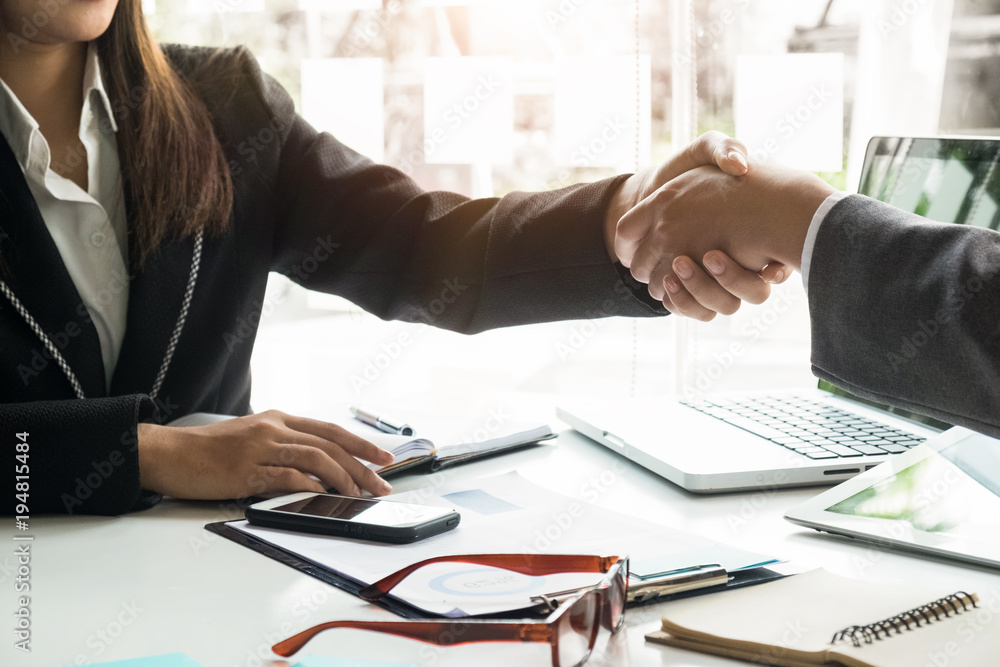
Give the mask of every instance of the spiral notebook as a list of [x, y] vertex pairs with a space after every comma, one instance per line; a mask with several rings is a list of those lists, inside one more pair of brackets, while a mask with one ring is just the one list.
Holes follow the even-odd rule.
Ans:
[[849, 667], [888, 667], [938, 665], [950, 667], [977, 667], [1000, 664], [1000, 601], [994, 592], [984, 600], [971, 591], [939, 591], [929, 588], [875, 583], [851, 579], [820, 569], [753, 587], [665, 604], [661, 630], [646, 635], [646, 640], [686, 649], [780, 667], [827, 665]]

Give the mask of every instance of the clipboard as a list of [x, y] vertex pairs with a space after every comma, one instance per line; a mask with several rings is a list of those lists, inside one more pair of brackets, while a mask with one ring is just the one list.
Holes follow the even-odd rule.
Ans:
[[[663, 602], [759, 584], [797, 574], [801, 569], [787, 563], [774, 563], [727, 573], [719, 566], [702, 565], [690, 568], [683, 572], [666, 573], [662, 578], [642, 581], [639, 586], [643, 594], [629, 596], [626, 608], [635, 608]], [[224, 521], [207, 524], [205, 529], [357, 597], [361, 589], [368, 585], [327, 567], [322, 567], [300, 556], [234, 528]], [[388, 596], [372, 603], [401, 617], [412, 620], [452, 618], [424, 611], [398, 598]], [[531, 613], [529, 609], [488, 615], [492, 618], [524, 618]], [[684, 577], [685, 584], [678, 587], [670, 585], [670, 581], [679, 576]], [[690, 580], [701, 578], [707, 585], [689, 587]], [[545, 616], [548, 612], [540, 605], [538, 616]], [[725, 574], [725, 582], [719, 575], [719, 571]], [[713, 573], [708, 570], [712, 567], [717, 568]]]

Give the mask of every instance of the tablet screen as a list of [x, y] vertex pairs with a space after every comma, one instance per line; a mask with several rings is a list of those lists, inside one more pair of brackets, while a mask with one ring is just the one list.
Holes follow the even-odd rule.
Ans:
[[908, 523], [914, 530], [965, 541], [1000, 545], [1000, 441], [975, 433], [829, 507], [827, 511], [845, 515], [886, 519]]

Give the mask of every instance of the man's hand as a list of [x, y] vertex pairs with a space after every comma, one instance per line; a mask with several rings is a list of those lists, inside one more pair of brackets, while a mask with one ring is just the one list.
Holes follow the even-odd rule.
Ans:
[[[620, 241], [617, 237], [619, 221], [638, 204], [676, 178], [694, 169], [711, 165], [734, 178], [746, 174], [748, 169], [746, 146], [716, 130], [702, 135], [684, 150], [663, 164], [637, 172], [622, 184], [609, 207], [605, 225], [605, 241], [612, 261], [621, 261], [626, 267], [630, 266], [631, 256], [623, 256], [619, 251]], [[741, 299], [757, 303], [766, 299], [770, 291], [769, 285], [754, 272], [734, 265], [728, 273], [726, 289], [716, 283], [699, 291], [699, 301], [709, 307], [715, 306], [728, 314], [734, 313]], [[654, 284], [650, 282], [650, 292], [653, 297], [664, 302], [668, 309], [673, 310], [663, 295], [662, 280]], [[771, 267], [772, 272], [782, 271], [784, 267], [777, 265]]]
[[207, 500], [279, 495], [300, 491], [324, 492], [329, 486], [346, 495], [360, 495], [363, 490], [376, 495], [387, 495], [392, 488], [357, 458], [386, 466], [393, 461], [392, 455], [360, 437], [330, 423], [269, 411], [200, 427], [174, 427], [140, 424], [138, 433], [140, 481], [144, 489], [179, 498]]
[[[779, 282], [789, 275], [786, 267], [799, 268], [804, 239], [813, 215], [825, 198], [835, 191], [827, 183], [809, 173], [753, 165], [744, 176], [734, 177], [710, 166], [692, 169], [666, 183], [624, 215], [617, 226], [614, 251], [636, 279], [649, 285], [650, 295], [661, 300], [669, 311], [707, 321], [718, 312], [730, 314], [738, 308], [740, 298], [753, 302], [763, 301], [746, 297], [748, 273], [769, 291], [768, 282]], [[703, 266], [690, 258], [702, 258]], [[764, 281], [756, 274], [765, 270]]]

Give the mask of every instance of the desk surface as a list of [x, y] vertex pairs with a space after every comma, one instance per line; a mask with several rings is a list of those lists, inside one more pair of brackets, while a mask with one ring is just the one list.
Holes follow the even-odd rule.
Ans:
[[[95, 663], [182, 651], [207, 667], [251, 667], [295, 664], [296, 660], [271, 662], [270, 644], [318, 622], [343, 619], [395, 619], [391, 614], [202, 529], [206, 523], [242, 517], [234, 503], [166, 501], [149, 511], [117, 518], [51, 517], [32, 519], [31, 573], [32, 653], [14, 651], [11, 630], [5, 631], [0, 664], [45, 666]], [[983, 593], [1000, 589], [1000, 575], [981, 569], [900, 554], [799, 529], [781, 519], [783, 510], [817, 493], [817, 489], [773, 490], [711, 496], [691, 495], [643, 469], [628, 463], [578, 434], [566, 431], [550, 446], [530, 449], [424, 476], [407, 476], [393, 481], [398, 491], [458, 478], [487, 476], [516, 469], [527, 478], [568, 496], [593, 498], [595, 491], [604, 506], [749, 549], [871, 581], [931, 583]], [[442, 649], [391, 637], [355, 631], [329, 631], [314, 639], [298, 659], [309, 653], [403, 664], [437, 665], [550, 664], [543, 646], [491, 644]], [[643, 634], [659, 626], [660, 605], [629, 611], [626, 626], [606, 654], [592, 658], [591, 665], [730, 665], [743, 664], [645, 643]], [[0, 554], [0, 609], [12, 630], [16, 565], [12, 540]]]

